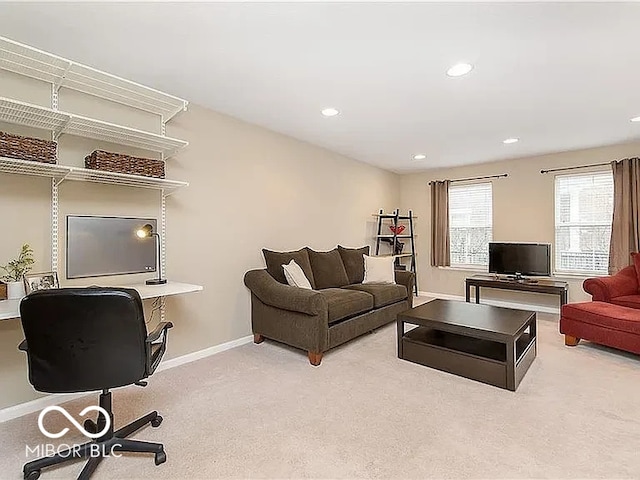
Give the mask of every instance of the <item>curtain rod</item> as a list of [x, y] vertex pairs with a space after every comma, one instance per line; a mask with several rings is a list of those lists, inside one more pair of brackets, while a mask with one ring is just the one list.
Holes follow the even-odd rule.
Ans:
[[587, 168], [592, 167], [611, 165], [611, 162], [605, 162], [603, 163], [593, 164], [578, 166], [559, 168], [543, 170], [540, 170], [540, 173], [543, 174], [560, 171], [566, 171], [570, 170]]
[[[450, 180], [451, 183], [457, 182], [468, 181], [487, 179], [496, 178], [506, 177], [509, 175], [506, 173], [502, 174], [486, 176], [459, 179]], [[430, 185], [435, 182], [431, 181], [428, 184]]]

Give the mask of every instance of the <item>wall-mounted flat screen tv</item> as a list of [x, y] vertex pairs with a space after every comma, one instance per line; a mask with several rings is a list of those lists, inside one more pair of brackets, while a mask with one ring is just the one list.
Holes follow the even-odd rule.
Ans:
[[551, 257], [551, 244], [526, 243], [489, 242], [489, 272], [498, 274], [511, 275], [542, 276], [551, 276], [551, 271], [550, 259]]
[[66, 240], [66, 279], [114, 275], [156, 272], [156, 243], [154, 238], [140, 238], [136, 235], [136, 231], [146, 224], [151, 224], [156, 232], [157, 220], [150, 218], [140, 218], [85, 216], [68, 215], [67, 219]]

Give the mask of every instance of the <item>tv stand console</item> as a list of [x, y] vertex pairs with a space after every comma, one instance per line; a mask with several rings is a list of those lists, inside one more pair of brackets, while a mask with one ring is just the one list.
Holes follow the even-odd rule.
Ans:
[[508, 290], [558, 295], [560, 298], [560, 307], [568, 302], [568, 283], [566, 282], [545, 279], [535, 280], [531, 280], [523, 278], [512, 279], [502, 278], [492, 274], [485, 274], [483, 275], [474, 275], [465, 279], [465, 291], [466, 302], [470, 302], [471, 287], [475, 287], [475, 303], [480, 303], [480, 287]]

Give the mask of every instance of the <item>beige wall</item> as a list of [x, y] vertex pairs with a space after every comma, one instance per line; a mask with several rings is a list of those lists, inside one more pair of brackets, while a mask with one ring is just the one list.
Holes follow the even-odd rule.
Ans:
[[[204, 292], [169, 298], [167, 304], [167, 317], [176, 324], [170, 335], [168, 359], [250, 335], [249, 295], [242, 281], [245, 270], [263, 266], [260, 248], [295, 249], [305, 245], [318, 249], [330, 249], [338, 243], [349, 246], [371, 244], [374, 225], [371, 214], [379, 208], [389, 210], [399, 206], [399, 176], [361, 163], [325, 150], [193, 105], [168, 125], [167, 134], [190, 142], [189, 147], [168, 163], [168, 178], [188, 181], [191, 185], [167, 199], [167, 276], [172, 280], [204, 285]], [[36, 272], [50, 269], [50, 183], [47, 179], [0, 174], [0, 265], [16, 255], [22, 243], [29, 242], [36, 251]], [[65, 214], [93, 214], [159, 217], [159, 192], [122, 187], [66, 182], [60, 186], [60, 219], [63, 227]], [[31, 400], [38, 396], [28, 383], [25, 356], [15, 348], [23, 337], [18, 320], [0, 321], [0, 409]], [[158, 132], [156, 120], [145, 114], [67, 92], [60, 100], [60, 108]], [[0, 71], [0, 88], [5, 96], [48, 106], [48, 91], [45, 85]], [[98, 147], [136, 153], [130, 149], [67, 136], [60, 141], [60, 163], [81, 166], [83, 156]], [[137, 283], [149, 275], [86, 279], [89, 284]], [[64, 228], [61, 228], [59, 276], [65, 284], [82, 283], [64, 280]], [[20, 133], [28, 130], [0, 124], [0, 130]]]
[[[464, 295], [464, 278], [477, 272], [465, 271], [448, 268], [430, 267], [430, 199], [428, 182], [437, 179], [457, 179], [507, 173], [509, 177], [492, 180], [493, 202], [493, 239], [497, 241], [517, 241], [554, 243], [554, 173], [540, 174], [540, 170], [605, 162], [630, 156], [637, 156], [640, 152], [640, 144], [630, 144], [576, 151], [447, 169], [435, 169], [419, 174], [406, 174], [401, 176], [401, 204], [403, 209], [412, 209], [419, 217], [417, 225], [419, 255], [417, 259], [419, 290], [425, 292], [433, 292], [460, 296]], [[507, 292], [483, 289], [481, 293], [482, 298], [536, 305], [553, 308], [558, 306], [558, 297], [538, 294]], [[569, 282], [569, 301], [581, 301], [591, 299], [582, 289], [581, 285], [584, 278], [565, 278], [561, 279]]]

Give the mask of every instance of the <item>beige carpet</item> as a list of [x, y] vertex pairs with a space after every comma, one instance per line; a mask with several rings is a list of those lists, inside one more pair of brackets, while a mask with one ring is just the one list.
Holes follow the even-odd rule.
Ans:
[[[564, 347], [555, 315], [539, 315], [539, 354], [516, 393], [500, 389], [396, 359], [394, 324], [328, 353], [319, 368], [312, 368], [303, 353], [268, 341], [260, 345], [249, 344], [200, 361], [154, 375], [147, 388], [131, 387], [114, 392], [116, 420], [118, 426], [156, 408], [166, 419], [159, 429], [143, 429], [134, 438], [164, 442], [169, 461], [156, 468], [151, 456], [137, 455], [104, 460], [94, 478], [555, 478], [640, 478], [640, 360], [636, 357], [585, 343], [575, 348]], [[0, 425], [0, 478], [20, 478], [21, 466], [25, 459], [25, 444], [36, 445], [46, 439], [38, 432], [35, 413]], [[43, 471], [43, 478], [71, 478], [81, 470], [80, 462], [55, 470]], [[82, 399], [67, 404], [75, 412], [96, 401]], [[64, 439], [66, 443], [82, 440], [74, 429]], [[69, 425], [60, 418], [59, 428]]]

